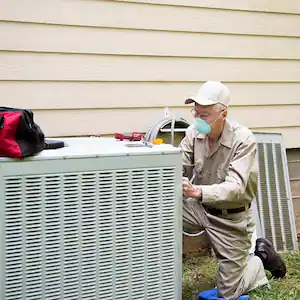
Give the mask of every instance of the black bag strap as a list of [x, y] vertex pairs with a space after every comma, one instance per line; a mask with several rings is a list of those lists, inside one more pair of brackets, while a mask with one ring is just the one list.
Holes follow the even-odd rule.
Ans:
[[63, 141], [56, 140], [46, 139], [45, 140], [45, 148], [43, 149], [47, 150], [52, 149], [57, 149], [65, 147], [65, 145]]

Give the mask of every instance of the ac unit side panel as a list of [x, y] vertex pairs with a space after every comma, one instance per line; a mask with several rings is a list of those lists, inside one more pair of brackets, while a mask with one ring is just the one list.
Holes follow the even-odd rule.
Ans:
[[[18, 169], [2, 175], [2, 243], [2, 291], [3, 299], [13, 300], [56, 299], [95, 299], [100, 300], [117, 299], [121, 294], [123, 299], [171, 299], [181, 299], [181, 213], [181, 161], [179, 155], [167, 155], [155, 158], [149, 155], [140, 160], [135, 157], [129, 157], [89, 159], [76, 159], [53, 161], [35, 161], [33, 165], [18, 163]], [[9, 165], [5, 162], [5, 172]]]
[[285, 149], [282, 136], [281, 134], [275, 134], [255, 133], [258, 144], [259, 172], [258, 205], [263, 236], [271, 241], [277, 251], [294, 250], [298, 249], [298, 244], [296, 238], [296, 232], [294, 214], [290, 186]]

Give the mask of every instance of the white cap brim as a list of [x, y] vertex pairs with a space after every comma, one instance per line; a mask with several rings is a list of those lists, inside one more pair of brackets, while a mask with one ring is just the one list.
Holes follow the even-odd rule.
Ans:
[[189, 97], [191, 98], [189, 98], [185, 100], [185, 104], [190, 104], [194, 102], [199, 104], [200, 105], [206, 106], [213, 105], [217, 104], [218, 102], [213, 101], [206, 98], [198, 99], [200, 98]]

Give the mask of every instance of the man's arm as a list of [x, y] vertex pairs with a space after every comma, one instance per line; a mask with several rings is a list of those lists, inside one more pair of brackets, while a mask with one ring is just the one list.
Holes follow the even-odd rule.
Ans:
[[179, 146], [179, 149], [180, 147], [182, 152], [183, 170], [183, 176], [189, 178], [190, 180], [193, 174], [194, 162], [194, 139], [191, 128], [188, 128], [185, 136], [181, 142]]
[[246, 141], [239, 145], [235, 154], [229, 166], [228, 174], [225, 179], [225, 181], [219, 184], [208, 185], [204, 185], [196, 186], [201, 190], [202, 198], [202, 203], [210, 204], [225, 201], [236, 201], [244, 194], [250, 174], [252, 168], [255, 163], [257, 149], [255, 140], [253, 139]]

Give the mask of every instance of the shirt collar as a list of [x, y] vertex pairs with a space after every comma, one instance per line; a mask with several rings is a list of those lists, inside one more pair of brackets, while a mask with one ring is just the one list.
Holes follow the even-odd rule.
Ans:
[[222, 134], [220, 140], [220, 144], [221, 144], [229, 148], [232, 148], [233, 132], [232, 124], [231, 124], [229, 120], [226, 119], [225, 122]]
[[201, 139], [201, 140], [205, 139], [206, 135], [207, 134], [197, 133], [197, 136], [196, 134], [197, 139]]

